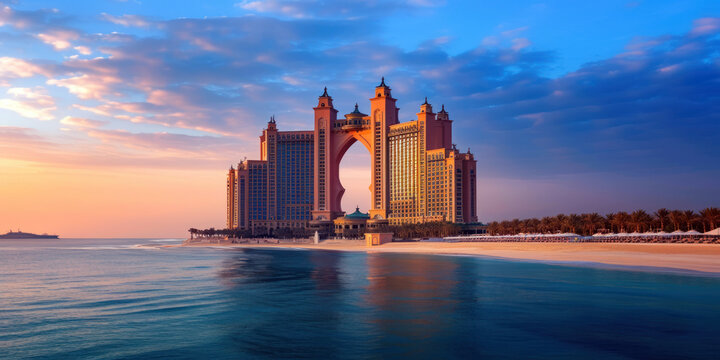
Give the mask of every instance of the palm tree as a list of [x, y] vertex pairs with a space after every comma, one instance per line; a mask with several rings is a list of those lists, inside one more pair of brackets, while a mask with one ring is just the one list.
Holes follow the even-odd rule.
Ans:
[[678, 210], [671, 210], [669, 214], [669, 218], [670, 220], [673, 224], [675, 231], [681, 230], [680, 229], [680, 224], [682, 223], [684, 215], [682, 211]]
[[523, 220], [526, 230], [527, 233], [537, 233], [539, 232], [540, 222], [541, 221], [536, 218], [531, 218]]
[[497, 235], [499, 234], [500, 226], [499, 222], [495, 221], [489, 223], [487, 228], [487, 232], [492, 235]]
[[629, 222], [630, 218], [630, 217], [626, 212], [622, 211], [617, 213], [613, 216], [613, 221], [616, 226], [617, 227], [619, 232], [625, 232], [625, 227], [628, 222]]
[[636, 232], [641, 232], [645, 226], [649, 224], [651, 220], [651, 218], [644, 210], [640, 209], [633, 212], [630, 216], [631, 220], [630, 223], [636, 226]]
[[598, 213], [588, 213], [586, 214], [582, 214], [583, 227], [585, 231], [584, 235], [590, 235], [594, 234], [598, 226], [601, 226], [603, 219]]
[[697, 214], [692, 210], [687, 210], [683, 212], [683, 220], [685, 223], [687, 227], [687, 231], [693, 230], [692, 229], [692, 224], [696, 223], [697, 219]]
[[665, 227], [664, 228], [665, 222], [667, 220], [670, 213], [666, 208], [660, 208], [653, 214], [660, 224], [660, 231], [664, 231]]
[[613, 219], [615, 215], [615, 213], [611, 213], [613, 212], [606, 214], [604, 221], [607, 225], [607, 227], [609, 227], [610, 232], [615, 232], [613, 228], [613, 223], [614, 225]]
[[552, 232], [553, 224], [553, 218], [551, 217], [545, 216], [547, 217], [543, 217], [540, 221], [539, 229], [541, 233], [550, 233]]
[[555, 216], [554, 229], [554, 233], [559, 233], [563, 232], [565, 224], [567, 221], [567, 216], [563, 214], [559, 214]]
[[566, 219], [566, 225], [572, 233], [577, 233], [577, 229], [581, 224], [581, 218], [579, 215], [575, 214], [570, 214]]
[[[710, 207], [700, 211], [700, 215], [703, 220], [703, 232], [708, 232], [706, 231], [714, 230], [718, 221], [720, 221], [720, 209], [714, 207]], [[710, 226], [708, 230], [705, 226], [706, 224]]]
[[510, 224], [510, 234], [516, 234], [520, 232], [520, 220], [516, 218], [517, 219], [513, 219]]

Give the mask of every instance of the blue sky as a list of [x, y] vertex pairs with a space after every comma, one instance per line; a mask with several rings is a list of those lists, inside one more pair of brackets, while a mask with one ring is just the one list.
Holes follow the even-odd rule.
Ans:
[[[425, 96], [436, 106], [445, 104], [453, 120], [457, 147], [475, 152], [480, 172], [479, 211], [482, 221], [568, 212], [654, 209], [660, 206], [695, 209], [718, 205], [720, 164], [720, 2], [714, 1], [437, 1], [419, 0], [355, 1], [137, 1], [10, 1], [0, 7], [0, 159], [81, 169], [195, 169], [221, 172], [231, 163], [258, 156], [257, 138], [268, 117], [275, 113], [281, 130], [309, 129], [312, 107], [326, 85], [341, 114], [351, 111], [355, 101], [366, 111], [372, 89], [384, 75], [399, 101], [401, 121], [411, 120]], [[367, 156], [355, 145], [343, 165], [349, 175], [361, 173]], [[349, 184], [345, 206], [366, 203], [363, 184]]]

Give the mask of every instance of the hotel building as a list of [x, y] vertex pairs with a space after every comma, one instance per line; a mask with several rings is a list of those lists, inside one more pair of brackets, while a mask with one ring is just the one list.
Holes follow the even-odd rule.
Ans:
[[325, 90], [314, 109], [314, 131], [278, 131], [274, 116], [260, 135], [261, 160], [245, 160], [229, 170], [227, 177], [227, 227], [243, 229], [293, 227], [308, 227], [329, 230], [333, 228], [333, 220], [344, 216], [340, 203], [345, 190], [339, 180], [339, 166], [344, 154], [357, 140], [371, 153], [371, 207], [369, 211], [368, 227], [386, 224], [392, 225], [436, 221], [467, 223], [477, 222], [476, 161], [471, 153], [458, 151], [452, 141], [452, 121], [443, 107], [436, 114], [426, 99], [420, 106], [417, 119], [401, 123], [398, 119], [399, 110], [384, 79], [370, 98], [370, 115], [360, 113], [357, 103], [354, 110], [338, 120], [332, 97]]

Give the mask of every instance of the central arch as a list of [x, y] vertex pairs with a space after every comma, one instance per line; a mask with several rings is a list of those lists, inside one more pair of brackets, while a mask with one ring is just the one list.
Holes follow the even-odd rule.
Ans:
[[[371, 148], [369, 139], [371, 135], [369, 130], [360, 131], [340, 132], [334, 134], [336, 147], [335, 152], [336, 156], [334, 160], [333, 173], [333, 182], [336, 184], [335, 191], [331, 200], [335, 209], [339, 209], [342, 210], [342, 198], [346, 190], [340, 180], [340, 165], [346, 153], [354, 144], [359, 142], [368, 152], [368, 154], [371, 154]], [[372, 184], [368, 184], [368, 190], [371, 191]]]
[[327, 223], [344, 214], [341, 208], [341, 200], [345, 190], [339, 182], [339, 165], [347, 150], [356, 142], [360, 142], [370, 152], [371, 172], [371, 203], [368, 212], [373, 219], [387, 219], [389, 198], [388, 131], [389, 125], [398, 123], [397, 119], [398, 109], [395, 105], [395, 99], [390, 96], [390, 89], [382, 82], [376, 89], [374, 97], [370, 99], [370, 115], [363, 114], [356, 103], [354, 111], [345, 115], [343, 120], [337, 118], [338, 111], [334, 108], [332, 97], [327, 94], [327, 88], [318, 99], [318, 104], [314, 109], [315, 126], [314, 133], [314, 198], [312, 218], [317, 224]]

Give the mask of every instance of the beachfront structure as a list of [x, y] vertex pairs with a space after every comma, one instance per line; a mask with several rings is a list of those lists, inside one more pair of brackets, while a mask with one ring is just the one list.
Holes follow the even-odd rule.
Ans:
[[356, 238], [362, 236], [366, 230], [367, 222], [369, 219], [369, 214], [360, 212], [359, 207], [356, 207], [355, 212], [334, 219], [334, 233], [337, 237], [348, 238]]
[[330, 232], [334, 229], [334, 220], [345, 215], [341, 208], [341, 200], [345, 190], [339, 180], [339, 167], [344, 154], [358, 140], [371, 154], [371, 206], [369, 213], [368, 226], [445, 221], [456, 223], [472, 223], [477, 221], [476, 178], [476, 161], [470, 151], [460, 152], [452, 142], [452, 121], [444, 106], [436, 114], [427, 99], [421, 104], [415, 120], [399, 122], [399, 108], [383, 78], [370, 99], [370, 115], [362, 113], [356, 103], [354, 110], [339, 120], [331, 97], [325, 89], [314, 108], [314, 131], [279, 131], [273, 116], [261, 136], [261, 160], [244, 160], [235, 168], [231, 167], [227, 177], [227, 227], [245, 229], [291, 227], [308, 227]]

